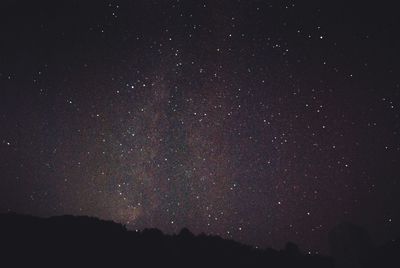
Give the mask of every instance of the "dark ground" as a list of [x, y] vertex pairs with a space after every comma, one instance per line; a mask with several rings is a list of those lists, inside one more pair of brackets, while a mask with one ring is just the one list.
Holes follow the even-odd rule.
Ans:
[[[156, 229], [146, 229], [142, 231], [129, 231], [123, 225], [86, 216], [63, 216], [44, 218], [9, 213], [0, 215], [1, 259], [3, 263], [12, 262], [12, 267], [93, 267], [97, 266], [120, 267], [259, 267], [334, 267], [334, 260], [330, 257], [303, 254], [294, 243], [288, 243], [284, 250], [264, 249], [258, 249], [230, 240], [226, 240], [216, 236], [201, 235], [195, 236], [187, 229], [182, 229], [178, 235], [166, 235]], [[400, 245], [399, 240], [391, 242], [380, 248], [370, 248], [367, 257], [361, 254], [367, 250], [350, 241], [361, 241], [364, 234], [360, 228], [347, 224], [343, 224], [331, 232], [336, 244], [346, 252], [337, 257], [341, 260], [336, 263], [342, 267], [397, 267]], [[364, 246], [369, 243], [363, 241]]]

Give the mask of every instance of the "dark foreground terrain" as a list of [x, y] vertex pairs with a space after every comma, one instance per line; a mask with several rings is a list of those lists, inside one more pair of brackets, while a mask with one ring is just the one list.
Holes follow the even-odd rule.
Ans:
[[60, 216], [61, 217], [42, 218], [12, 214], [4, 214], [0, 216], [1, 257], [2, 261], [12, 261], [12, 267], [58, 267], [62, 266], [75, 267], [217, 267], [334, 267], [331, 259], [325, 257], [304, 255], [299, 252], [295, 245], [289, 245], [284, 251], [266, 250], [258, 250], [233, 241], [223, 239], [219, 237], [202, 235], [195, 236], [185, 228], [177, 235], [166, 235], [156, 229], [147, 229], [141, 232], [128, 231], [124, 226], [116, 223], [88, 217]]
[[[140, 232], [128, 231], [123, 225], [90, 217], [63, 216], [47, 218], [41, 218], [10, 213], [0, 215], [0, 257], [2, 263], [1, 267], [310, 267], [334, 267], [335, 263], [332, 258], [320, 256], [303, 255], [294, 244], [289, 243], [284, 250], [279, 251], [271, 249], [261, 250], [232, 241], [223, 239], [217, 236], [195, 235], [185, 228], [177, 235], [166, 235], [156, 229], [146, 229]], [[396, 240], [370, 253], [367, 260], [364, 267], [398, 267], [399, 251], [399, 241]]]

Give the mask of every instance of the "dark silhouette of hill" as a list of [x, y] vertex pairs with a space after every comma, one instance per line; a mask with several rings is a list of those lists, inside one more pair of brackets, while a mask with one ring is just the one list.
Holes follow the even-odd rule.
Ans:
[[[63, 216], [44, 218], [8, 213], [10, 214], [0, 214], [0, 234], [1, 252], [0, 267], [7, 267], [283, 267], [333, 267], [333, 260], [327, 257], [306, 255], [301, 253], [296, 245], [292, 243], [288, 243], [285, 249], [280, 251], [271, 249], [261, 250], [230, 240], [223, 239], [217, 236], [201, 235], [196, 236], [187, 229], [183, 229], [178, 235], [166, 235], [157, 229], [146, 229], [140, 232], [129, 231], [123, 225], [86, 216]], [[13, 265], [3, 265], [9, 263]]]
[[45, 218], [9, 213], [0, 215], [0, 267], [282, 267], [316, 267], [320, 268], [329, 267], [345, 268], [400, 267], [400, 239], [394, 240], [380, 247], [374, 247], [367, 232], [360, 227], [349, 223], [343, 223], [334, 228], [330, 234], [330, 241], [334, 258], [302, 254], [297, 245], [289, 242], [283, 250], [267, 249], [263, 250], [254, 248], [231, 240], [224, 239], [218, 236], [204, 235], [195, 235], [185, 228], [175, 235], [167, 235], [156, 229], [146, 229], [140, 232], [127, 230], [123, 225], [86, 216], [61, 216]]
[[400, 239], [394, 240], [382, 246], [378, 247], [374, 246], [368, 232], [361, 227], [353, 224], [345, 222], [338, 225], [330, 231], [329, 238], [331, 247], [331, 251], [335, 261], [335, 267], [340, 268], [371, 268], [375, 267], [396, 268], [400, 268]]
[[368, 262], [367, 258], [373, 253], [373, 247], [372, 242], [369, 236], [368, 232], [359, 226], [349, 223], [345, 222], [338, 225], [330, 231], [329, 237], [331, 248], [331, 252], [335, 259], [336, 267], [347, 268], [352, 268], [365, 267]]
[[400, 238], [398, 238], [391, 241], [376, 249], [374, 253], [368, 258], [368, 262], [367, 266], [368, 268], [377, 267], [396, 268], [400, 267]]

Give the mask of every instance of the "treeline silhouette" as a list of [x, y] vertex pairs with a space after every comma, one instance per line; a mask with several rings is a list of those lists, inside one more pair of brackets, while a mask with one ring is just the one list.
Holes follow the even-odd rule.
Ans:
[[[124, 225], [85, 216], [61, 216], [46, 218], [9, 213], [0, 215], [0, 267], [283, 267], [335, 267], [333, 258], [323, 256], [303, 254], [294, 243], [288, 243], [284, 250], [258, 249], [231, 240], [227, 240], [220, 237], [201, 234], [196, 236], [185, 228], [175, 235], [167, 235], [156, 229], [146, 229], [142, 231], [128, 231]], [[387, 245], [376, 251], [368, 265], [377, 265], [381, 259], [387, 259], [389, 255], [397, 259], [399, 255], [392, 255], [398, 253], [399, 241]], [[385, 267], [390, 267], [388, 261]], [[13, 265], [3, 265], [9, 262]], [[379, 265], [370, 267], [383, 267]]]

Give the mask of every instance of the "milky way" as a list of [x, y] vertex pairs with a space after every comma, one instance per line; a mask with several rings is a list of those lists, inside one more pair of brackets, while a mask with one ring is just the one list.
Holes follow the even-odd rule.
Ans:
[[0, 210], [45, 216], [65, 214], [90, 215], [126, 224], [131, 230], [154, 227], [173, 234], [186, 226], [195, 233], [215, 234], [253, 245], [280, 248], [289, 240], [298, 243], [303, 250], [313, 252], [327, 250], [327, 233], [339, 222], [352, 221], [366, 228], [379, 243], [399, 234], [399, 125], [399, 40], [393, 35], [400, 24], [397, 15], [388, 8], [363, 6], [290, 1], [114, 1], [33, 1], [5, 1], [1, 4], [0, 85]]

